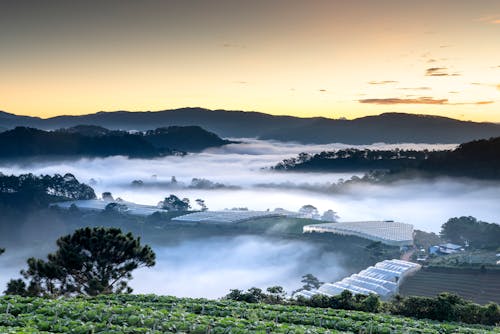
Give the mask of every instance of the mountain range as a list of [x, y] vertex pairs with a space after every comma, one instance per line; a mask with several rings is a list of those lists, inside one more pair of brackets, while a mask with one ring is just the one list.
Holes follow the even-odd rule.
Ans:
[[465, 121], [445, 117], [402, 113], [384, 113], [379, 115], [362, 117], [351, 120], [326, 118], [322, 117], [303, 118], [291, 116], [279, 116], [256, 112], [213, 110], [201, 108], [182, 108], [153, 112], [149, 111], [139, 112], [117, 111], [74, 116], [60, 116], [44, 119], [38, 117], [20, 116], [0, 111], [0, 129], [8, 129], [18, 126], [25, 126], [48, 130], [71, 127], [82, 124], [101, 126], [109, 129], [132, 130], [145, 130], [159, 127], [196, 125], [224, 137], [255, 138], [318, 144], [335, 143], [358, 144], [413, 142], [411, 143], [460, 143], [478, 139], [500, 136], [500, 124]]

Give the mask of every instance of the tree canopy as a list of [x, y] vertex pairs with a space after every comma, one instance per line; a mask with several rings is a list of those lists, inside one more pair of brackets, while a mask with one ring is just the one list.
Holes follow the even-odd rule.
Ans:
[[463, 216], [459, 217], [451, 218], [445, 223], [442, 226], [440, 234], [442, 238], [453, 243], [462, 244], [468, 243], [468, 246], [479, 249], [495, 249], [500, 247], [500, 225], [494, 223], [490, 223], [479, 221], [475, 218], [470, 216], [468, 217]]
[[46, 260], [31, 258], [27, 260], [28, 268], [20, 272], [26, 281], [28, 279], [28, 285], [21, 279], [10, 281], [5, 294], [17, 294], [33, 296], [53, 296], [82, 294], [91, 296], [101, 294], [131, 292], [128, 282], [132, 277], [131, 272], [140, 267], [152, 267], [155, 263], [155, 254], [149, 246], [141, 246], [140, 238], [136, 238], [130, 233], [124, 234], [118, 228], [89, 227], [76, 230], [73, 234], [64, 236], [57, 240], [58, 249], [53, 253], [49, 254]]

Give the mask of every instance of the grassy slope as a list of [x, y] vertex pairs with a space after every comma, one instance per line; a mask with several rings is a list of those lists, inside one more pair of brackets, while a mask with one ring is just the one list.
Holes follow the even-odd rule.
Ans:
[[172, 333], [176, 332], [195, 333], [347, 333], [500, 333], [499, 328], [442, 323], [431, 321], [416, 320], [400, 317], [352, 311], [310, 308], [306, 307], [256, 304], [227, 301], [212, 301], [200, 299], [183, 299], [172, 297], [119, 295], [92, 298], [69, 298], [54, 300], [35, 298], [9, 297], [0, 297], [0, 333]]

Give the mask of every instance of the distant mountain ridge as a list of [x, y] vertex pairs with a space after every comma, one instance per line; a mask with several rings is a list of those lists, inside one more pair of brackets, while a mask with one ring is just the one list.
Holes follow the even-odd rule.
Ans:
[[370, 144], [379, 142], [392, 143], [412, 142], [417, 143], [459, 143], [473, 140], [500, 136], [500, 124], [463, 121], [445, 117], [397, 113], [385, 113], [375, 116], [367, 116], [351, 120], [331, 119], [322, 117], [302, 118], [291, 116], [278, 116], [257, 112], [214, 110], [199, 108], [182, 108], [153, 112], [149, 111], [141, 112], [118, 111], [112, 112], [100, 112], [92, 114], [75, 116], [59, 116], [46, 119], [35, 117], [13, 115], [5, 112], [0, 112], [0, 128], [12, 128], [16, 126], [26, 126], [44, 129], [54, 129], [70, 127], [82, 124], [100, 126], [110, 129], [133, 130], [142, 130], [170, 126], [187, 126], [196, 125], [224, 137], [251, 137], [284, 141], [291, 141], [304, 143], [323, 144], [336, 142], [350, 144]]

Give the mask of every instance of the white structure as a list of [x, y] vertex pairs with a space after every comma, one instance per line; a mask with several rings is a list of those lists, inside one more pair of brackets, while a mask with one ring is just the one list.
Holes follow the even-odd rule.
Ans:
[[272, 217], [282, 217], [283, 215], [275, 212], [265, 211], [232, 210], [226, 210], [224, 211], [210, 211], [196, 212], [173, 218], [172, 221], [183, 222], [206, 223], [236, 223], [254, 219]]
[[103, 211], [108, 204], [114, 203], [122, 205], [123, 212], [133, 215], [142, 216], [147, 216], [152, 214], [156, 212], [168, 212], [165, 210], [161, 210], [154, 206], [142, 205], [126, 201], [124, 201], [119, 198], [112, 201], [110, 200], [102, 200], [98, 199], [90, 200], [81, 200], [73, 201], [57, 202], [50, 205], [58, 207], [65, 209], [69, 209], [73, 204], [81, 210], [98, 211]]
[[385, 244], [393, 246], [407, 246], [413, 244], [413, 225], [391, 221], [364, 221], [362, 222], [352, 222], [330, 223], [317, 224], [307, 225], [303, 227], [303, 232], [306, 233], [316, 232], [321, 233], [331, 233], [343, 235], [351, 235], [375, 241], [379, 241]]
[[356, 274], [354, 274], [340, 281], [333, 283], [325, 283], [316, 290], [308, 291], [300, 291], [293, 295], [296, 297], [301, 296], [306, 298], [310, 298], [317, 294], [323, 294], [329, 296], [337, 295], [347, 290], [355, 294], [376, 294], [385, 299], [397, 293], [400, 285], [404, 278], [418, 271], [422, 266], [411, 262], [394, 259], [380, 262]]
[[438, 251], [443, 254], [452, 254], [464, 251], [464, 247], [456, 244], [449, 243], [445, 243], [447, 244], [442, 244], [438, 246]]

